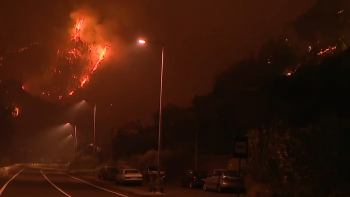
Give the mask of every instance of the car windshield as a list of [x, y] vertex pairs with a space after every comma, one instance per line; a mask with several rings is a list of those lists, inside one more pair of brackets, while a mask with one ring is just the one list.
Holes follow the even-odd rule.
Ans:
[[221, 170], [218, 170], [214, 171], [214, 176], [221, 176], [223, 172]]
[[150, 167], [149, 166], [148, 171], [157, 171], [159, 169], [156, 167]]
[[125, 170], [125, 174], [135, 173], [139, 173], [139, 171], [135, 169], [130, 169], [132, 170]]
[[117, 172], [117, 169], [114, 167], [106, 167], [106, 171], [108, 172], [112, 172], [113, 173]]
[[238, 176], [238, 172], [236, 171], [225, 171], [224, 174], [224, 176], [228, 176], [237, 177]]

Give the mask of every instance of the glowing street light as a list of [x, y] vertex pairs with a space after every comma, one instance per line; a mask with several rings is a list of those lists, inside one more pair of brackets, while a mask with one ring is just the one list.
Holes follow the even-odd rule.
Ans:
[[[157, 45], [161, 46], [161, 66], [160, 81], [160, 85], [159, 104], [159, 121], [158, 144], [158, 148], [157, 165], [158, 170], [157, 175], [157, 191], [160, 191], [160, 160], [161, 142], [161, 137], [162, 113], [162, 106], [163, 82], [163, 78], [164, 60], [164, 45], [163, 43], [155, 42], [147, 42], [148, 43]], [[140, 39], [139, 38], [138, 43], [143, 44], [147, 43], [146, 42], [145, 40]]]
[[[75, 124], [74, 129], [74, 135], [72, 134], [68, 135], [71, 137], [74, 137], [74, 152], [76, 156], [77, 148], [77, 128]], [[66, 125], [70, 125], [73, 126], [71, 123], [66, 123]]]
[[[96, 146], [95, 148], [96, 140], [96, 109], [97, 111], [96, 106], [96, 102], [94, 105], [94, 111], [93, 124], [94, 122], [93, 127], [93, 157], [95, 157], [95, 150]], [[82, 100], [81, 103], [87, 103], [87, 102], [86, 100]]]
[[141, 44], [145, 44], [147, 42], [144, 40], [140, 39], [137, 41]]

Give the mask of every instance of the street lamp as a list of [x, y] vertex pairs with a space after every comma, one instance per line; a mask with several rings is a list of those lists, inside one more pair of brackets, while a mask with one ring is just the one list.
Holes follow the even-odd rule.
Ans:
[[[94, 105], [94, 110], [93, 125], [93, 158], [95, 158], [96, 150], [95, 152], [96, 140], [96, 102]], [[86, 100], [82, 100], [82, 102], [87, 102]]]
[[[74, 153], [76, 156], [77, 148], [77, 128], [75, 124], [74, 129], [74, 136], [72, 133], [70, 136], [74, 137]], [[71, 123], [67, 123], [67, 125], [73, 125]]]
[[94, 126], [93, 133], [94, 131], [93, 136], [93, 158], [95, 158], [95, 154], [96, 154], [95, 150], [96, 142], [96, 104], [95, 102], [94, 109]]
[[137, 41], [141, 44], [145, 44], [147, 42], [145, 40], [141, 40], [141, 39]]
[[[157, 191], [160, 191], [160, 160], [161, 142], [161, 137], [162, 113], [162, 106], [163, 82], [163, 78], [164, 60], [164, 45], [163, 43], [155, 42], [147, 42], [147, 43], [154, 44], [160, 46], [161, 46], [161, 66], [160, 81], [160, 85], [159, 104], [159, 123], [158, 148], [157, 165], [158, 165], [157, 180]], [[145, 40], [140, 39], [139, 38], [138, 43], [142, 44], [146, 44], [146, 42]]]

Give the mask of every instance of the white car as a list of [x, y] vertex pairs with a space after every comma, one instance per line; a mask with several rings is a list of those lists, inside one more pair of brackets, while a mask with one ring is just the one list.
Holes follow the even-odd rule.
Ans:
[[142, 174], [136, 169], [124, 169], [119, 171], [116, 177], [116, 182], [122, 184], [134, 183], [137, 184], [142, 185], [143, 180], [142, 178]]
[[239, 175], [238, 171], [227, 170], [223, 169], [218, 169], [213, 171], [213, 173], [208, 173], [208, 175], [206, 179], [204, 179], [204, 183], [203, 188], [205, 190], [216, 190], [221, 193], [223, 189], [230, 188], [236, 188], [241, 187], [239, 188], [244, 188], [244, 179], [242, 176], [239, 180]]

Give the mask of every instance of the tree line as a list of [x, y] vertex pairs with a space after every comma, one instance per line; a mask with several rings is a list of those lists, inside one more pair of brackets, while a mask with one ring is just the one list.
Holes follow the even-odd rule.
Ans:
[[[253, 54], [235, 64], [217, 76], [213, 89], [209, 94], [194, 97], [191, 107], [185, 108], [170, 104], [163, 107], [162, 126], [162, 149], [172, 150], [182, 156], [177, 159], [187, 162], [187, 168], [193, 168], [193, 159], [196, 133], [198, 133], [198, 146], [199, 154], [224, 155], [232, 154], [232, 142], [234, 136], [244, 135], [250, 138], [250, 153], [243, 170], [252, 176], [255, 183], [267, 185], [276, 193], [286, 196], [327, 196], [333, 193], [338, 186], [349, 181], [350, 149], [348, 141], [350, 136], [349, 125], [350, 50], [347, 49], [349, 31], [350, 7], [348, 2], [342, 0], [330, 1], [319, 0], [309, 11], [287, 26], [283, 34], [276, 39], [272, 39], [264, 44], [257, 55]], [[157, 150], [158, 128], [158, 111], [154, 115], [155, 125], [140, 129], [135, 134], [121, 130], [114, 138], [114, 159], [119, 159], [129, 155], [144, 154], [151, 149]]]

